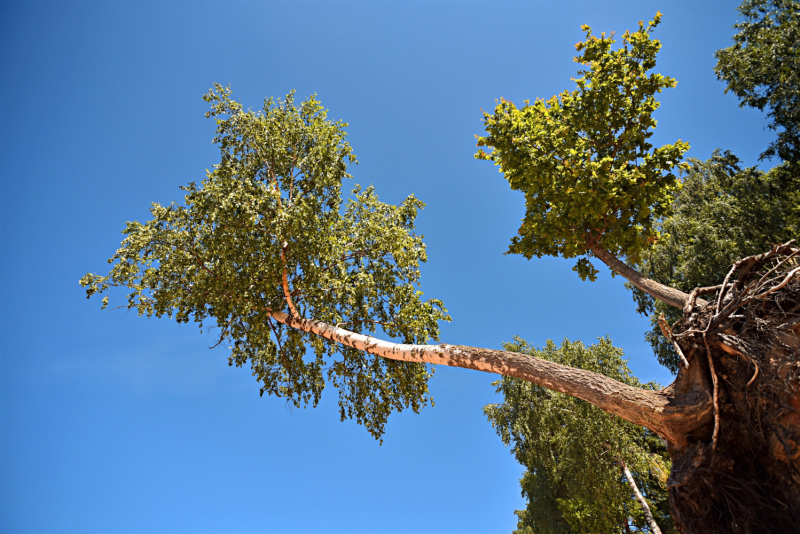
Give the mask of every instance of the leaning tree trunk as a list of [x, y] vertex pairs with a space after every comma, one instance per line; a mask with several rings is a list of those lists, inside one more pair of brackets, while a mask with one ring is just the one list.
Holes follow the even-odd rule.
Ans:
[[[603, 410], [654, 431], [666, 441], [674, 464], [668, 483], [673, 521], [683, 534], [760, 533], [800, 533], [800, 250], [789, 242], [763, 254], [737, 261], [722, 284], [685, 293], [676, 290], [666, 293], [670, 303], [684, 308], [684, 317], [671, 327], [661, 321], [662, 330], [673, 342], [685, 364], [672, 384], [660, 392], [636, 388], [602, 375], [521, 354], [455, 345], [407, 345], [385, 341], [300, 316], [269, 309], [268, 314], [281, 323], [344, 345], [390, 359], [453, 366], [512, 376], [585, 400]], [[598, 256], [615, 268], [613, 255]], [[645, 279], [636, 286], [652, 289]], [[665, 292], [657, 286], [654, 297]], [[711, 295], [708, 301], [697, 298], [701, 295]]]
[[[719, 286], [694, 290], [684, 309], [684, 317], [664, 333], [676, 342], [688, 363], [670, 388], [710, 398], [713, 408], [712, 420], [668, 444], [673, 466], [668, 485], [673, 520], [680, 531], [686, 534], [715, 533], [800, 533], [800, 250], [787, 244], [774, 247], [770, 252], [741, 260], [734, 265], [725, 281]], [[698, 294], [715, 295], [705, 306], [696, 306]]]

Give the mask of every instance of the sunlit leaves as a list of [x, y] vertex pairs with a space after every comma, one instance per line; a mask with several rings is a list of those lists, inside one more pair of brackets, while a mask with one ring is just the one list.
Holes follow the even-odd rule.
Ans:
[[292, 93], [283, 101], [267, 100], [260, 112], [247, 111], [230, 97], [230, 90], [217, 85], [203, 98], [213, 106], [207, 117], [217, 117], [216, 143], [220, 146], [221, 160], [200, 184], [186, 185], [184, 204], [152, 205], [150, 222], [128, 222], [122, 246], [109, 261], [114, 265], [108, 277], [88, 274], [80, 281], [90, 295], [118, 286], [129, 288], [126, 306], [148, 316], [173, 317], [180, 322], [209, 322], [220, 329], [219, 342], [230, 346], [230, 363], [239, 366], [249, 363], [263, 392], [288, 398], [296, 406], [317, 403], [327, 382], [338, 387], [341, 418], [353, 418], [379, 438], [390, 412], [407, 408], [417, 411], [428, 401], [427, 381], [432, 371], [424, 365], [391, 361], [331, 343], [272, 320], [270, 312], [296, 313], [357, 332], [381, 331], [406, 343], [424, 343], [439, 336], [438, 321], [449, 319], [440, 300], [423, 300], [419, 289], [420, 263], [427, 260], [422, 237], [414, 234], [414, 220], [423, 203], [411, 196], [397, 206], [381, 203], [373, 189], [356, 187], [345, 203], [340, 189], [355, 158], [344, 131], [346, 124], [327, 120], [327, 112], [313, 96], [296, 107]]
[[[489, 153], [480, 148], [475, 157], [495, 162], [513, 189], [525, 193], [526, 215], [508, 250], [526, 257], [549, 255], [571, 258], [587, 255], [590, 243], [598, 243], [613, 254], [637, 258], [658, 239], [657, 221], [669, 213], [669, 206], [680, 184], [673, 172], [690, 146], [681, 141], [655, 149], [648, 141], [657, 125], [651, 114], [660, 106], [654, 95], [677, 84], [674, 79], [648, 71], [652, 69], [661, 44], [649, 36], [661, 19], [659, 14], [646, 26], [641, 22], [638, 31], [622, 34], [621, 47], [613, 50], [614, 35], [595, 37], [586, 25], [587, 40], [576, 44], [579, 54], [574, 60], [585, 66], [576, 82], [577, 90], [563, 92], [546, 100], [526, 101], [521, 108], [502, 98], [492, 114], [484, 113], [485, 137], [478, 137], [478, 146], [490, 148]], [[597, 270], [584, 257], [574, 268], [584, 278], [594, 279]]]

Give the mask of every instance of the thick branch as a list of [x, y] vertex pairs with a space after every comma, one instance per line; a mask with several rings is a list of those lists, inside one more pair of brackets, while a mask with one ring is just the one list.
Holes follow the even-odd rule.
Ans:
[[[682, 309], [690, 297], [689, 295], [681, 291], [659, 283], [651, 279], [646, 277], [621, 261], [614, 255], [597, 243], [589, 243], [588, 246], [592, 253], [618, 274], [624, 277], [636, 287], [649, 295], [670, 305]], [[702, 307], [708, 303], [701, 299], [697, 299], [696, 304]]]
[[527, 355], [505, 351], [454, 345], [416, 345], [395, 343], [352, 332], [318, 321], [288, 315], [278, 311], [269, 311], [271, 316], [285, 325], [320, 336], [330, 341], [386, 358], [411, 362], [436, 364], [471, 369], [514, 377], [584, 400], [607, 412], [639, 425], [645, 426], [672, 443], [681, 443], [686, 430], [685, 423], [693, 424], [706, 418], [708, 410], [707, 403], [682, 402], [664, 391], [644, 390], [624, 384], [600, 374], [559, 364]]

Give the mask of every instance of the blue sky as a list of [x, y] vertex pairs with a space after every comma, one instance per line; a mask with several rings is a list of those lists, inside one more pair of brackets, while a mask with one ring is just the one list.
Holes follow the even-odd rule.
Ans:
[[638, 378], [669, 383], [670, 375], [657, 365], [642, 337], [648, 321], [638, 316], [621, 280], [604, 273], [596, 284], [580, 282], [567, 261], [551, 258], [531, 261], [503, 254], [523, 213], [523, 201], [489, 163], [474, 161], [474, 135], [481, 133], [481, 108], [489, 111], [500, 96], [515, 101], [549, 96], [572, 86], [574, 44], [584, 37], [579, 25], [620, 33], [661, 10], [665, 19], [654, 35], [664, 43], [657, 70], [678, 79], [678, 87], [663, 94], [655, 143], [690, 142], [689, 156], [706, 159], [716, 147], [732, 150], [751, 166], [771, 138], [762, 113], [742, 109], [713, 74], [713, 51], [729, 45], [738, 1], [628, 2], [12, 2], [0, 3], [0, 121], [0, 320], [2, 356], [0, 383], [0, 531], [12, 533], [344, 532], [509, 532], [516, 523], [513, 510], [523, 505], [518, 483], [521, 470], [483, 417], [481, 407], [497, 400], [491, 385], [495, 375], [440, 367], [430, 384], [436, 407], [391, 417], [382, 447], [353, 422], [339, 423], [332, 389], [316, 409], [290, 409], [280, 398], [259, 397], [257, 384], [246, 369], [228, 368], [225, 349], [208, 350], [215, 340], [192, 325], [138, 318], [133, 312], [99, 310], [100, 301], [86, 301], [77, 280], [88, 271], [104, 272], [127, 220], [146, 220], [150, 203], [182, 198], [178, 186], [202, 178], [218, 156], [202, 96], [214, 81], [229, 85], [246, 107], [260, 108], [265, 96], [281, 97], [294, 88], [301, 99], [315, 92], [334, 118], [349, 122], [349, 139], [361, 163], [353, 170], [356, 184], [374, 184], [382, 200], [396, 204], [412, 192], [428, 204], [417, 223], [430, 252], [422, 280], [427, 296], [443, 299], [454, 320], [443, 326], [443, 342], [494, 347], [518, 334], [537, 344], [568, 337], [588, 342], [607, 334], [624, 350]]

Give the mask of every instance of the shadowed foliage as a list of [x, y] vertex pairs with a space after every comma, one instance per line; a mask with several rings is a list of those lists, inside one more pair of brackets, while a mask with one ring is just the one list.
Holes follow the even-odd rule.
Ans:
[[[662, 237], [637, 266], [644, 274], [660, 283], [688, 292], [694, 288], [710, 286], [720, 282], [737, 259], [766, 251], [772, 244], [784, 242], [800, 234], [800, 175], [792, 165], [784, 163], [766, 172], [753, 167], [741, 168], [739, 159], [729, 152], [716, 151], [708, 161], [689, 159], [690, 169], [683, 178], [683, 186], [673, 205], [674, 213], [659, 224]], [[633, 293], [639, 313], [649, 315], [653, 326], [646, 336], [659, 362], [676, 374], [681, 363], [670, 340], [664, 337], [658, 325], [658, 316], [663, 313], [668, 324], [672, 324], [682, 316], [681, 310], [665, 304], [628, 284]]]
[[[526, 470], [521, 481], [523, 494], [528, 500], [526, 508], [516, 512], [519, 518], [517, 532], [521, 534], [546, 534], [589, 532], [626, 533], [626, 524], [640, 531], [649, 531], [640, 506], [634, 499], [621, 467], [620, 458], [624, 460], [646, 498], [663, 533], [676, 532], [670, 519], [666, 483], [671, 464], [665, 446], [657, 436], [646, 429], [609, 414], [586, 402], [515, 378], [506, 377], [494, 383], [504, 398], [504, 403], [485, 406], [484, 411], [504, 442], [512, 447], [512, 452]], [[641, 384], [630, 372], [620, 350], [613, 347], [609, 339], [601, 338], [597, 344], [588, 346], [566, 340], [558, 347], [551, 340], [540, 350], [519, 337], [512, 342], [503, 344], [505, 349], [600, 373], [633, 386], [658, 389], [658, 384]]]

